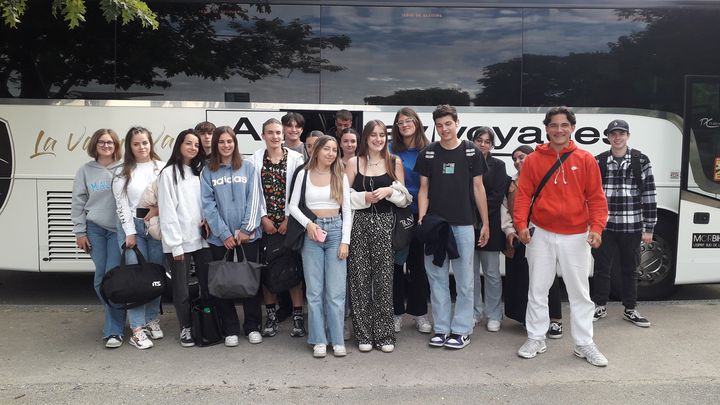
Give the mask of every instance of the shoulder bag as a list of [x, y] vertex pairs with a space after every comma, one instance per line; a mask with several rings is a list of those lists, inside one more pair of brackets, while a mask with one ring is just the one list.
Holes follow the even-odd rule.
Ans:
[[[291, 215], [288, 220], [288, 225], [287, 230], [283, 244], [287, 248], [295, 252], [300, 252], [303, 246], [306, 229]], [[301, 212], [313, 222], [317, 217], [310, 209], [306, 207], [305, 197], [306, 189], [306, 183], [308, 174], [308, 170], [306, 169], [302, 180], [300, 200], [298, 205]]]
[[284, 246], [285, 235], [277, 234], [265, 235], [264, 240], [266, 265], [262, 275], [262, 284], [274, 293], [284, 292], [298, 285], [303, 281], [303, 277], [301, 259], [298, 253], [292, 251]]
[[[211, 295], [223, 299], [236, 299], [254, 297], [259, 291], [262, 264], [248, 261], [242, 243], [240, 247], [243, 253], [243, 260], [240, 262], [235, 261], [235, 249], [229, 249], [223, 259], [215, 261], [209, 262], [208, 281], [208, 287]], [[234, 261], [227, 261], [230, 257]]]

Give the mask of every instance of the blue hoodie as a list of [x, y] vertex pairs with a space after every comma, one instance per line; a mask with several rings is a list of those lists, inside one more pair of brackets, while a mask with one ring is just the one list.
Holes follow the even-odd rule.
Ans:
[[201, 174], [201, 192], [203, 216], [207, 219], [211, 232], [208, 243], [218, 246], [223, 246], [225, 239], [235, 235], [235, 231], [239, 230], [251, 236], [252, 241], [261, 236], [261, 232], [255, 232], [260, 225], [261, 214], [260, 209], [263, 197], [262, 189], [256, 180], [255, 169], [251, 162], [244, 160], [240, 169], [233, 171], [232, 166], [221, 164], [217, 171], [211, 171], [208, 167], [204, 168]]

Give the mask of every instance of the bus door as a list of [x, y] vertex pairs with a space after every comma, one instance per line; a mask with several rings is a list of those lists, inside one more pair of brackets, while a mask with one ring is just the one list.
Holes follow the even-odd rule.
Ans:
[[677, 269], [692, 269], [692, 271], [677, 271], [676, 284], [699, 283], [717, 280], [720, 269], [720, 76], [687, 76], [685, 82], [685, 101], [682, 168], [677, 249]]

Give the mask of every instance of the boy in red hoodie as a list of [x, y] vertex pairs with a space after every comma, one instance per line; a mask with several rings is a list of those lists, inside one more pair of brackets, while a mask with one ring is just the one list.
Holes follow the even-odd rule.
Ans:
[[[549, 142], [538, 146], [536, 152], [526, 158], [519, 180], [513, 219], [521, 241], [527, 245], [527, 255], [530, 277], [526, 324], [528, 339], [517, 352], [520, 357], [531, 358], [546, 351], [545, 336], [549, 326], [548, 293], [557, 272], [563, 279], [567, 289], [571, 312], [572, 334], [575, 345], [574, 354], [596, 366], [606, 366], [608, 362], [593, 342], [593, 322], [594, 302], [590, 299], [588, 286], [590, 247], [597, 248], [601, 243], [601, 235], [608, 216], [608, 208], [598, 165], [592, 154], [579, 148], [570, 138], [575, 129], [576, 121], [574, 113], [566, 107], [554, 107], [548, 111], [543, 121]], [[533, 196], [541, 181], [557, 161], [567, 152], [571, 152], [550, 177], [535, 199], [528, 228], [528, 217]]]

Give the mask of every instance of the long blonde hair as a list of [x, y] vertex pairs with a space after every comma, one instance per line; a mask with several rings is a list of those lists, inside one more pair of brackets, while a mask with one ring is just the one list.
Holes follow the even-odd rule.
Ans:
[[339, 149], [337, 141], [334, 137], [327, 135], [319, 136], [314, 146], [312, 155], [305, 168], [307, 172], [318, 167], [318, 152], [329, 142], [334, 142], [338, 151], [335, 158], [330, 167], [331, 179], [330, 183], [331, 187], [331, 197], [335, 199], [341, 206], [343, 202], [343, 186], [344, 166], [340, 157]]

